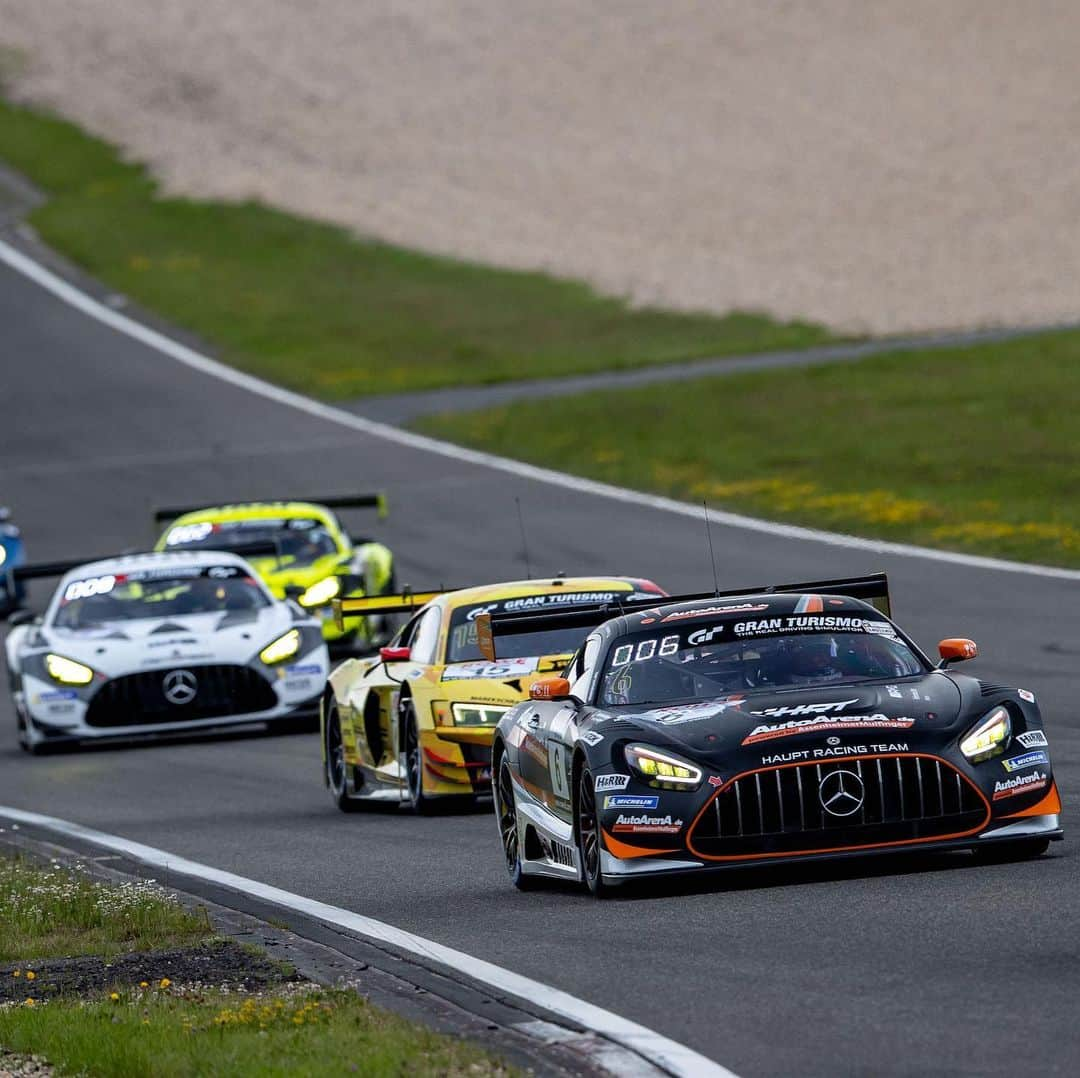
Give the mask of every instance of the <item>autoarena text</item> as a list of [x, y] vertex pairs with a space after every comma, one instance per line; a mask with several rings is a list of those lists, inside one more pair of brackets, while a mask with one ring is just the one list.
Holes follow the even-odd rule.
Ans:
[[761, 761], [764, 766], [839, 757], [901, 753], [909, 752], [908, 743], [892, 743], [834, 746], [801, 750], [762, 756]]
[[807, 733], [820, 733], [841, 730], [852, 730], [872, 728], [885, 729], [910, 729], [916, 721], [911, 717], [891, 717], [881, 713], [865, 715], [838, 716], [822, 715], [804, 719], [797, 719], [775, 724], [760, 724], [743, 740], [742, 745]]

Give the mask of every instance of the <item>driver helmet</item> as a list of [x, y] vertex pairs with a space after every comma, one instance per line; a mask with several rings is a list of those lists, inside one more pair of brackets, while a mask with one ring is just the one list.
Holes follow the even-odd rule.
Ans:
[[839, 648], [833, 636], [818, 636], [797, 640], [791, 645], [790, 654], [791, 669], [796, 676], [807, 678], [819, 678], [833, 676], [841, 672], [838, 660]]

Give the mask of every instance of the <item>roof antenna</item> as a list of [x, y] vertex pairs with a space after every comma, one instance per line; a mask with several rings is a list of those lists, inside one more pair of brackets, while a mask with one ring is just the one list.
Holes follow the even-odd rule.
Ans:
[[714, 593], [718, 598], [720, 594], [718, 576], [711, 530], [707, 501], [703, 499], [703, 510], [714, 584]]
[[515, 500], [523, 548], [527, 578], [532, 580], [532, 575], [531, 566], [520, 498], [515, 495]]

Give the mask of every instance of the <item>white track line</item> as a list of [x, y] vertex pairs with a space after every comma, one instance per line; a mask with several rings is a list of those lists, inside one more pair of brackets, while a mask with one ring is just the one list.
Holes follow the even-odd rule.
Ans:
[[651, 1030], [555, 988], [380, 921], [177, 856], [149, 846], [46, 815], [0, 806], [0, 816], [120, 853], [154, 868], [213, 883], [340, 927], [364, 937], [449, 968], [491, 988], [526, 1001], [616, 1043], [674, 1075], [707, 1078], [737, 1078], [732, 1072], [694, 1051]]
[[[409, 447], [583, 493], [689, 517], [701, 520], [701, 506], [622, 488], [451, 444], [370, 420], [269, 383], [214, 360], [100, 303], [9, 244], [0, 240], [0, 260], [84, 314], [196, 370], [266, 398], [335, 424]], [[709, 510], [709, 519], [720, 525], [796, 540], [815, 542], [876, 553], [920, 558], [970, 567], [1080, 582], [1080, 571], [900, 544], [773, 522], [724, 511]]]

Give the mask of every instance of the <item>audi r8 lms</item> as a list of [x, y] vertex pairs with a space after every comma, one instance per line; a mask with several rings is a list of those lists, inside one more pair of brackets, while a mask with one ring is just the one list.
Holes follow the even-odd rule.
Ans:
[[0, 507], [0, 616], [4, 616], [21, 605], [25, 597], [25, 591], [22, 582], [15, 577], [12, 571], [24, 561], [24, 550], [20, 530], [10, 519], [10, 511], [5, 507]]
[[541, 876], [584, 881], [595, 894], [636, 877], [900, 850], [972, 849], [990, 858], [1033, 857], [1061, 836], [1059, 800], [1040, 711], [1032, 691], [981, 681], [953, 668], [978, 653], [970, 639], [945, 639], [939, 646], [941, 661], [934, 665], [889, 617], [887, 584], [881, 576], [716, 595], [656, 605], [616, 602], [598, 610], [540, 616], [497, 615], [479, 628], [492, 660], [521, 633], [542, 633], [577, 624], [588, 635], [563, 676], [534, 681], [529, 698], [499, 719], [493, 746], [493, 784], [505, 862], [513, 883], [524, 888]]
[[496, 612], [526, 610], [563, 610], [625, 596], [657, 598], [665, 593], [650, 581], [617, 577], [599, 577], [519, 581], [442, 593], [432, 592], [378, 599], [341, 600], [337, 605], [341, 617], [406, 611], [414, 614], [377, 658], [347, 660], [332, 672], [321, 710], [325, 781], [337, 806], [346, 812], [367, 801], [409, 802], [417, 813], [426, 813], [439, 803], [490, 795], [491, 742], [496, 722], [508, 708], [528, 695], [529, 686], [543, 675], [561, 670], [584, 634], [575, 627], [519, 636], [496, 663], [484, 659], [477, 635], [478, 618]]
[[[66, 571], [41, 618], [24, 611], [14, 616], [5, 649], [20, 743], [28, 752], [39, 753], [60, 744], [203, 729], [243, 723], [275, 723], [315, 715], [330, 663], [318, 620], [290, 602], [278, 601], [245, 561], [230, 553], [209, 551], [130, 555], [86, 564]], [[45, 576], [52, 567], [27, 567], [27, 576]]]
[[368, 651], [389, 639], [388, 623], [381, 617], [358, 619], [344, 629], [335, 626], [330, 602], [338, 597], [380, 595], [393, 589], [394, 572], [392, 551], [372, 538], [349, 536], [333, 509], [377, 508], [380, 517], [386, 516], [386, 498], [380, 493], [308, 501], [243, 503], [203, 508], [163, 508], [155, 511], [155, 521], [173, 521], [156, 543], [156, 550], [230, 550], [245, 556], [253, 544], [270, 548], [268, 553], [247, 558], [277, 598], [292, 597], [321, 620], [325, 639], [334, 649]]

